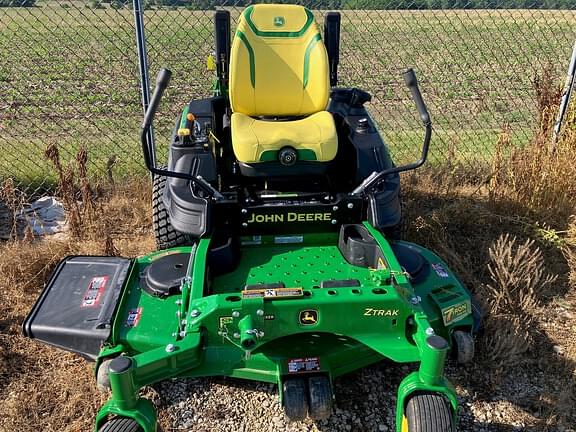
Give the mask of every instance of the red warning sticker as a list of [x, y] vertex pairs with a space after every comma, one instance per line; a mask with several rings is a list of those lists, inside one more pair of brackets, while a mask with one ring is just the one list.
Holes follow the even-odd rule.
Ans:
[[298, 373], [315, 372], [320, 370], [320, 362], [318, 357], [312, 357], [308, 358], [289, 359], [288, 364], [288, 373]]
[[129, 309], [125, 324], [126, 327], [132, 328], [137, 326], [140, 320], [142, 313], [142, 307], [137, 307], [139, 308]]
[[98, 305], [104, 293], [109, 277], [107, 276], [99, 276], [91, 279], [89, 283], [88, 288], [83, 298], [82, 302], [81, 307], [94, 307]]

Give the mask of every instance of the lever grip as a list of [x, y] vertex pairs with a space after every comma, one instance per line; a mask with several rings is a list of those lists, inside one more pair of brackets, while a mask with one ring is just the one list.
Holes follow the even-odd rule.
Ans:
[[423, 99], [420, 91], [418, 86], [418, 82], [414, 70], [410, 68], [406, 70], [403, 74], [405, 82], [407, 86], [410, 90], [413, 99], [419, 112], [422, 121], [425, 126], [431, 123], [429, 114], [425, 103]]
[[170, 70], [166, 69], [161, 69], [157, 76], [156, 83], [156, 87], [153, 94], [148, 107], [145, 114], [144, 119], [142, 126], [143, 129], [150, 127], [162, 97], [163, 93], [167, 87], [170, 80], [172, 74]]

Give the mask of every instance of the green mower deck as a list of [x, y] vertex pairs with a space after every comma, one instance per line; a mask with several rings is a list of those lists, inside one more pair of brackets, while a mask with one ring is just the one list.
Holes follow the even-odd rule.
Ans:
[[[226, 376], [277, 383], [281, 390], [285, 381], [297, 376], [326, 376], [330, 379], [385, 359], [397, 362], [420, 362], [419, 370], [405, 378], [398, 391], [399, 432], [406, 397], [415, 392], [440, 392], [448, 398], [455, 412], [458, 404], [453, 390], [442, 374], [451, 332], [457, 328], [470, 329], [472, 325], [470, 296], [437, 256], [418, 246], [403, 241], [394, 244], [417, 250], [435, 269], [416, 285], [411, 285], [388, 242], [375, 230], [364, 224], [376, 240], [385, 258], [378, 269], [350, 265], [338, 250], [336, 235], [315, 235], [296, 237], [261, 237], [245, 238], [241, 249], [242, 259], [238, 268], [207, 283], [206, 264], [210, 239], [202, 239], [195, 248], [184, 247], [147, 255], [134, 262], [126, 283], [110, 339], [100, 354], [98, 364], [109, 358], [118, 358], [109, 365], [112, 398], [99, 413], [96, 429], [112, 414], [134, 418], [148, 432], [156, 431], [153, 410], [136, 396], [142, 386], [172, 377]], [[161, 299], [150, 295], [140, 288], [144, 267], [168, 254], [187, 254], [194, 253], [192, 270], [181, 287], [181, 293]], [[345, 281], [332, 288], [321, 288], [322, 281]], [[285, 288], [270, 288], [281, 283]], [[280, 242], [301, 241], [297, 244]]]

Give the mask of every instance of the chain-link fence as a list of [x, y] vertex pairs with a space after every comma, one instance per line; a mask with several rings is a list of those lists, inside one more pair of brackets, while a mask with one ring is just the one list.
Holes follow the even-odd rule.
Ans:
[[[521, 145], [529, 140], [536, 125], [537, 117], [533, 78], [547, 66], [561, 85], [576, 33], [575, 0], [532, 3], [521, 0], [417, 1], [315, 0], [300, 2], [313, 9], [320, 23], [327, 8], [342, 8], [340, 85], [362, 87], [374, 95], [370, 108], [398, 162], [417, 155], [422, 133], [415, 110], [401, 77], [402, 70], [411, 66], [417, 71], [423, 92], [433, 118], [435, 130], [430, 163], [440, 165], [449, 161], [472, 167], [489, 165], [498, 135], [504, 125], [509, 127], [514, 144]], [[48, 144], [57, 143], [64, 161], [71, 160], [82, 145], [88, 149], [91, 175], [104, 179], [145, 174], [138, 138], [141, 112], [133, 10], [130, 1], [112, 0], [108, 3], [73, 1], [0, 0], [0, 178], [11, 177], [30, 193], [53, 185], [55, 175], [43, 152]], [[214, 49], [212, 20], [214, 7], [227, 7], [231, 12], [234, 27], [243, 6], [252, 2], [196, 0], [145, 0], [144, 17], [151, 77], [162, 67], [168, 67], [175, 73], [156, 122], [158, 152], [165, 152], [172, 121], [187, 100], [209, 95], [214, 75], [206, 70], [206, 59]]]

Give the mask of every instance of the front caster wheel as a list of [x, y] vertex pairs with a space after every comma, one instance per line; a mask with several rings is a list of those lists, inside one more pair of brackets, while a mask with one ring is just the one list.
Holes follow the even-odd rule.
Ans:
[[402, 424], [401, 432], [454, 432], [455, 430], [451, 408], [445, 398], [438, 394], [418, 394], [411, 397], [407, 403], [405, 413]]
[[286, 417], [291, 421], [300, 421], [306, 418], [308, 411], [308, 401], [306, 383], [303, 378], [290, 378], [285, 381], [282, 388], [283, 393], [282, 397], [283, 403], [283, 407]]
[[144, 431], [140, 425], [134, 420], [130, 418], [124, 417], [115, 417], [104, 424], [99, 430], [99, 432], [142, 432]]
[[112, 359], [107, 359], [102, 361], [102, 362], [98, 368], [96, 375], [96, 380], [97, 388], [100, 392], [105, 393], [109, 392], [110, 390], [109, 368], [112, 361]]
[[331, 415], [333, 398], [332, 390], [329, 378], [325, 376], [316, 376], [308, 379], [309, 401], [309, 416], [314, 420], [321, 420], [326, 419]]
[[454, 344], [454, 355], [456, 359], [459, 364], [465, 364], [470, 362], [473, 360], [475, 352], [474, 340], [471, 334], [467, 332], [459, 330], [454, 331], [452, 336]]

